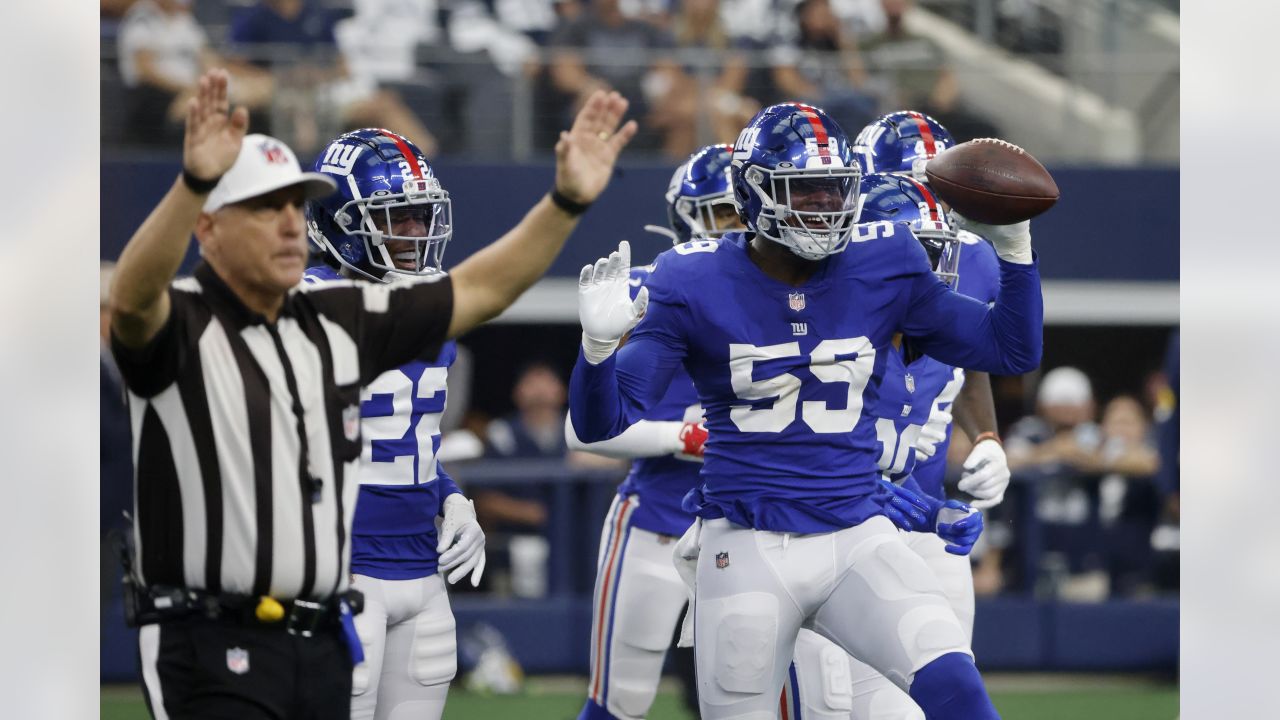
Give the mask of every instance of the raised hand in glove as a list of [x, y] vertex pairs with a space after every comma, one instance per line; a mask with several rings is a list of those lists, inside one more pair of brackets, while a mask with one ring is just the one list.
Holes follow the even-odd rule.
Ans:
[[582, 343], [585, 357], [591, 364], [596, 365], [608, 358], [617, 347], [622, 337], [633, 328], [643, 315], [648, 301], [648, 290], [642, 286], [633, 302], [629, 294], [630, 256], [629, 243], [624, 240], [619, 243], [618, 250], [590, 265], [584, 266], [580, 273], [578, 292], [580, 321], [583, 329]]
[[950, 214], [951, 223], [958, 228], [978, 235], [990, 241], [1001, 259], [1018, 264], [1031, 264], [1033, 259], [1031, 245], [1030, 220], [1008, 225], [991, 225], [970, 220], [953, 210]]

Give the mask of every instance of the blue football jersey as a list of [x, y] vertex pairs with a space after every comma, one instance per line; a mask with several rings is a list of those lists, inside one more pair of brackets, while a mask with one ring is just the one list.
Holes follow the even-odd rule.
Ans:
[[[456, 343], [449, 341], [443, 345], [437, 357], [420, 359], [378, 376], [361, 391], [361, 425], [362, 451], [359, 475], [360, 485], [352, 532], [352, 573], [384, 579], [401, 580], [425, 577], [437, 572], [438, 559], [435, 520], [447, 495], [461, 491], [436, 459], [441, 437], [440, 422], [445, 408], [447, 371], [457, 357]], [[328, 266], [307, 269], [304, 282], [321, 282], [343, 278]]]
[[[631, 517], [632, 524], [645, 530], [666, 535], [681, 536], [694, 520], [693, 514], [682, 508], [682, 499], [697, 483], [702, 464], [692, 460], [686, 460], [670, 455], [634, 459], [627, 477], [619, 488], [619, 495], [639, 495], [639, 503]], [[702, 418], [702, 408], [692, 381], [682, 368], [677, 368], [662, 399], [644, 414], [645, 420], [696, 422]]]
[[[918, 463], [914, 447], [917, 439], [934, 408], [948, 409], [957, 397], [964, 380], [964, 371], [927, 356], [920, 357], [904, 366], [902, 351], [891, 348], [878, 406], [876, 428], [881, 450], [878, 467], [890, 479], [898, 483], [913, 474], [920, 490], [940, 499], [945, 499], [943, 488], [946, 453], [952, 426], [947, 427], [947, 439], [939, 444], [935, 455]], [[994, 302], [999, 290], [999, 264], [993, 246], [970, 233], [962, 233], [957, 291], [984, 303]]]
[[575, 432], [587, 443], [615, 436], [637, 420], [665, 393], [676, 367], [683, 364], [695, 384], [710, 430], [700, 484], [686, 499], [685, 508], [703, 517], [725, 517], [744, 526], [788, 532], [825, 532], [855, 525], [880, 512], [886, 495], [877, 484], [879, 452], [874, 413], [893, 335], [903, 331], [934, 357], [959, 365], [1008, 374], [1034, 369], [1040, 359], [1042, 311], [1036, 266], [1001, 263], [1002, 302], [993, 308], [954, 292], [933, 275], [922, 247], [908, 230], [884, 222], [859, 226], [846, 250], [825, 260], [806, 283], [794, 288], [771, 278], [750, 260], [746, 236], [734, 232], [718, 242], [692, 241], [661, 254], [649, 282], [650, 302], [647, 314], [618, 353], [593, 367], [580, 353], [572, 380], [570, 398]]

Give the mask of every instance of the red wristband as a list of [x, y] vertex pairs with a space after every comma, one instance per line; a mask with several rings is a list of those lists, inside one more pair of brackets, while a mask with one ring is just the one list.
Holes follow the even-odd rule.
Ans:
[[972, 444], [976, 446], [978, 444], [982, 441], [988, 439], [992, 439], [998, 444], [1002, 446], [1003, 444], [997, 433], [993, 431], [985, 431], [975, 437]]

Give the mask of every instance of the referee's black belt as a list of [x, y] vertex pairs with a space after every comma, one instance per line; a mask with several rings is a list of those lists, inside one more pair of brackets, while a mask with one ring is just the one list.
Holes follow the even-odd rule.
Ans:
[[126, 598], [127, 624], [132, 627], [145, 624], [170, 622], [199, 618], [224, 621], [241, 625], [282, 630], [301, 637], [312, 637], [318, 630], [337, 629], [340, 625], [343, 603], [352, 616], [363, 610], [363, 594], [353, 589], [327, 599], [314, 601], [299, 599], [288, 600], [227, 593], [211, 593], [196, 589], [159, 586], [152, 586], [141, 591], [131, 604]]

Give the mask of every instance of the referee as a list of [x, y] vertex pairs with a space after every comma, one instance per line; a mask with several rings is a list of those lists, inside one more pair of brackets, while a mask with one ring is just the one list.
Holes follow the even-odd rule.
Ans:
[[[118, 263], [110, 295], [112, 347], [127, 388], [135, 451], [135, 519], [130, 568], [133, 620], [139, 624], [144, 691], [155, 718], [347, 719], [353, 658], [360, 650], [349, 615], [359, 601], [348, 592], [351, 528], [358, 481], [360, 388], [378, 374], [438, 349], [441, 343], [497, 315], [544, 273], [588, 205], [606, 188], [617, 155], [635, 133], [634, 121], [618, 127], [627, 102], [615, 93], [595, 93], [557, 144], [555, 185], [513, 229], [439, 279], [391, 286], [336, 283], [300, 288], [308, 248], [302, 209], [304, 200], [333, 191], [331, 179], [301, 171], [291, 149], [270, 137], [245, 134], [249, 117], [243, 107], [230, 112], [225, 71], [204, 74], [187, 110], [182, 174], [130, 240]], [[189, 278], [173, 281], [194, 232], [204, 260]]]

